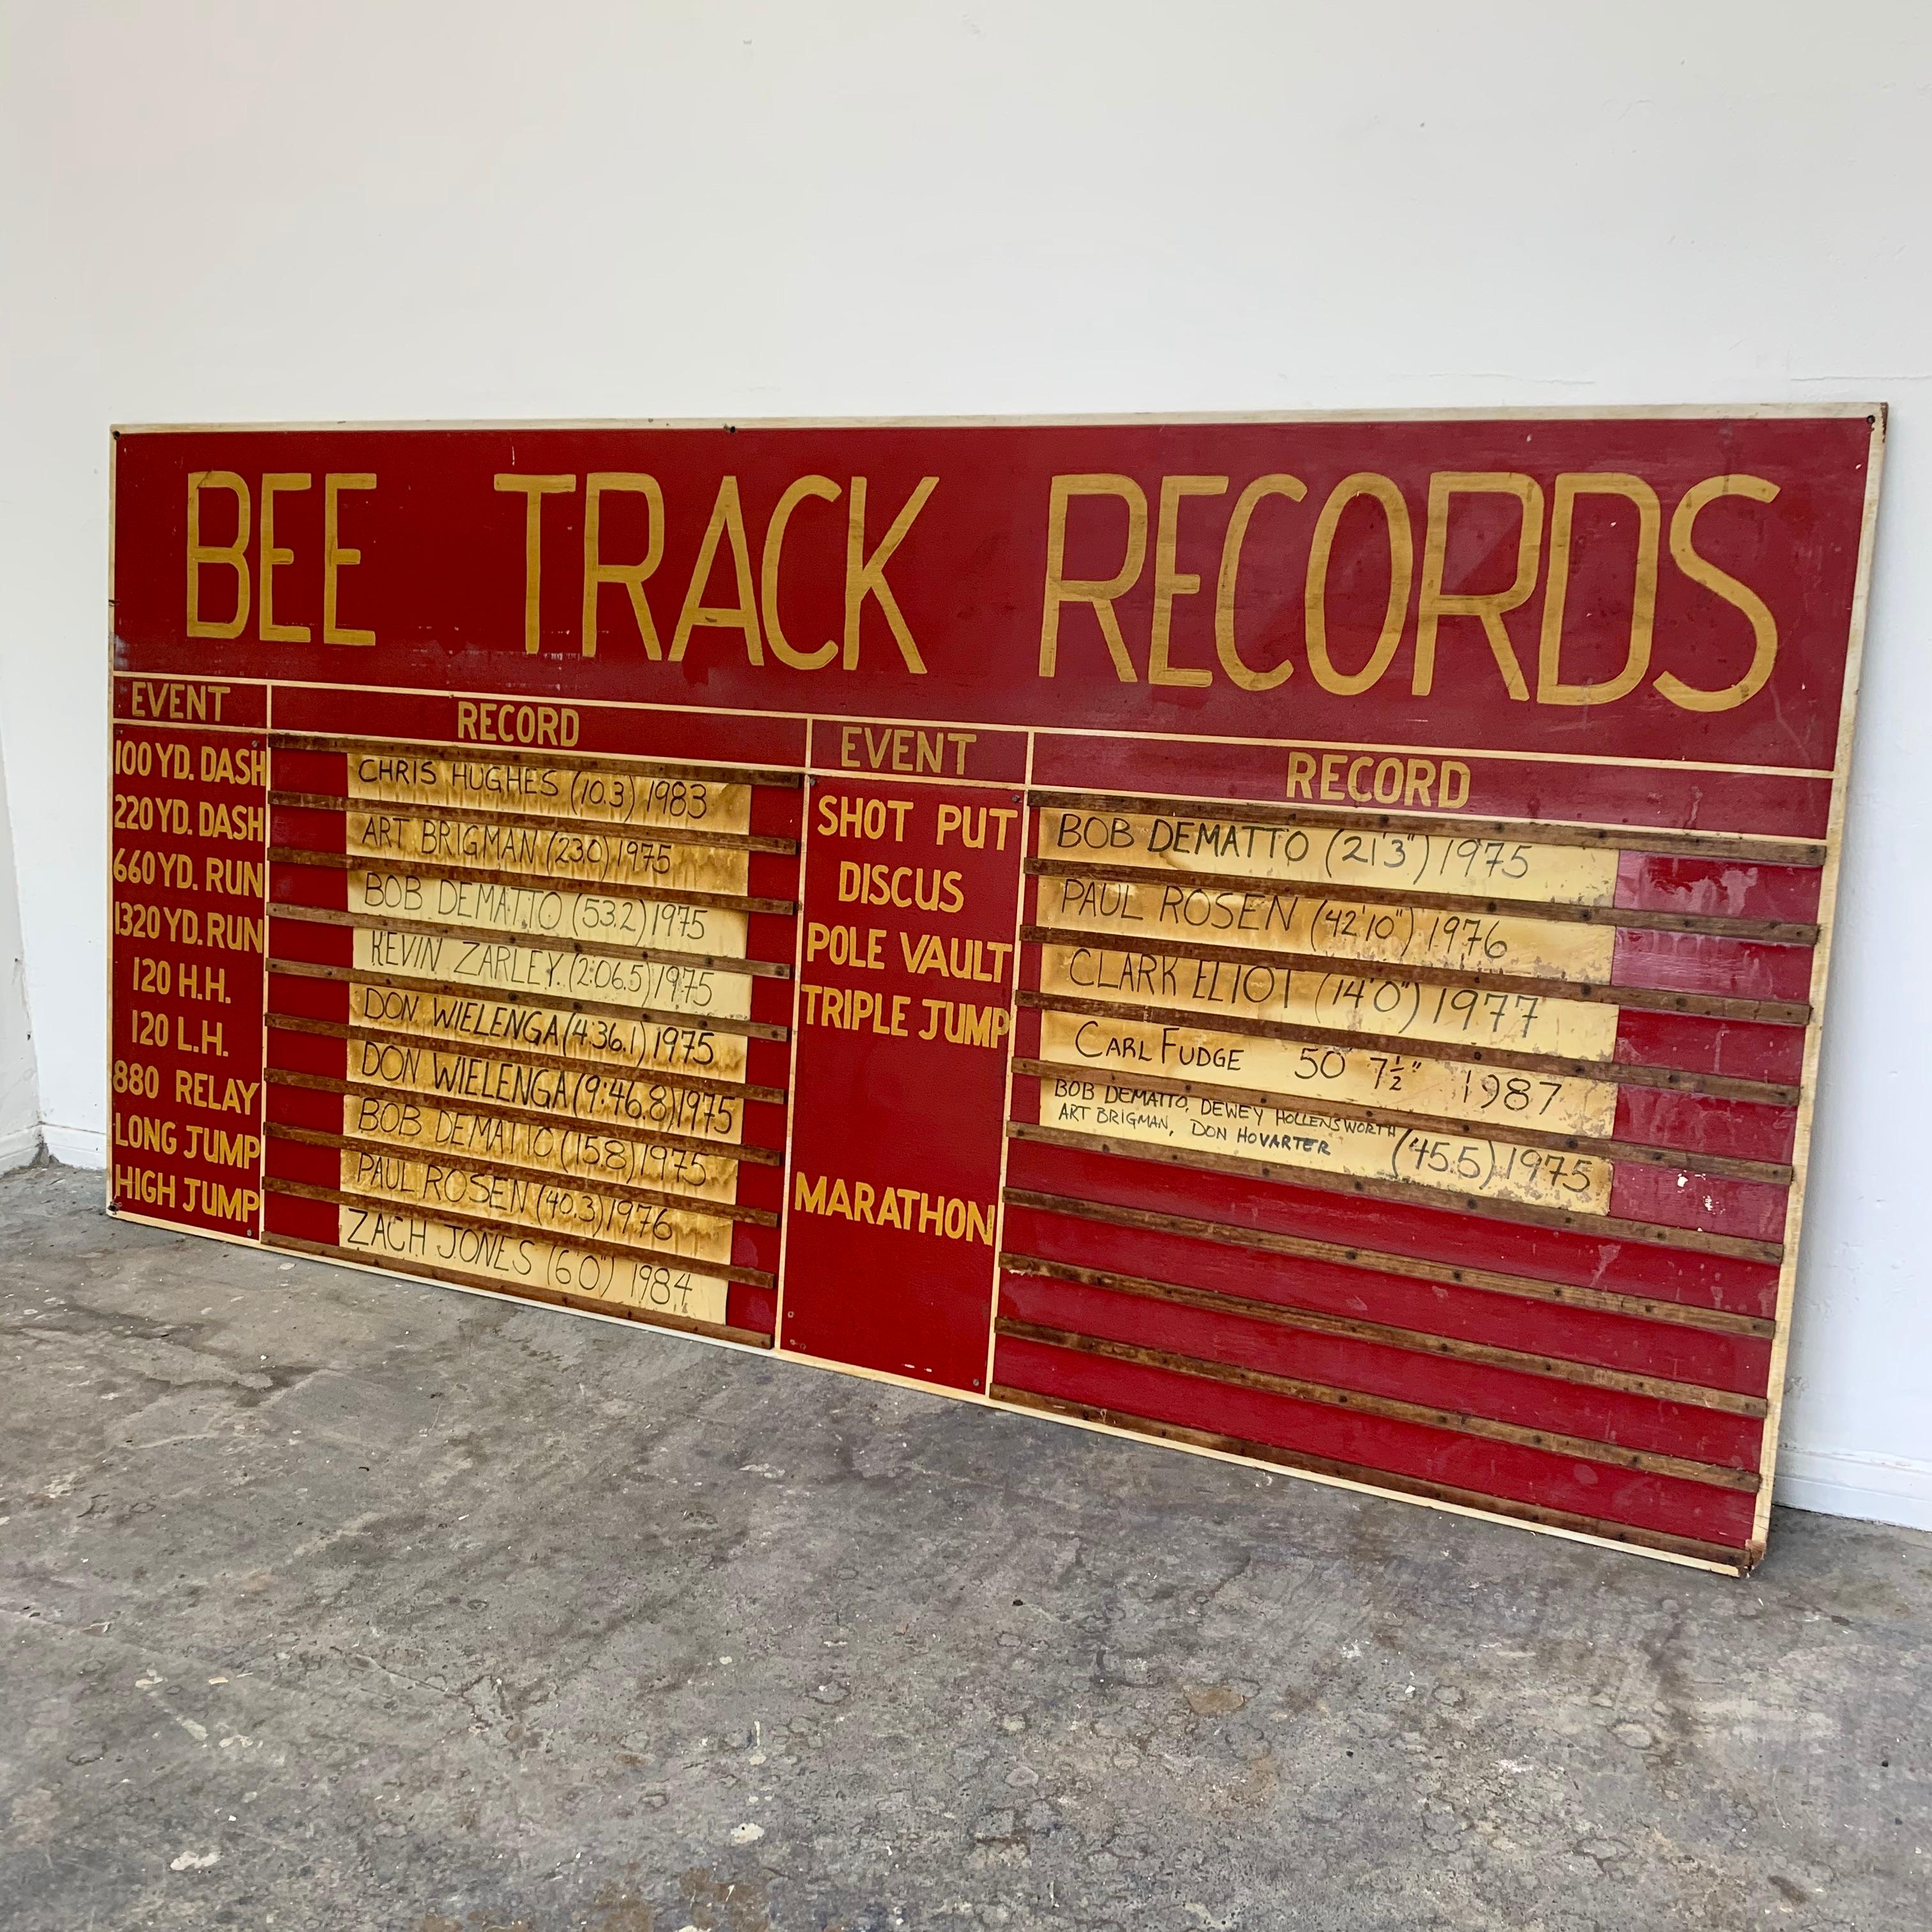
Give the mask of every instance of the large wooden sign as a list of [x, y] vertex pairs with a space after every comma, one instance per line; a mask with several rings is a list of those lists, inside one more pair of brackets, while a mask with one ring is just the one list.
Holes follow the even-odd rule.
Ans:
[[1372, 420], [140, 430], [116, 438], [113, 564], [112, 1204], [142, 1219], [675, 1329], [1724, 1569], [1748, 1569], [1764, 1544], [1882, 428], [1876, 409]]

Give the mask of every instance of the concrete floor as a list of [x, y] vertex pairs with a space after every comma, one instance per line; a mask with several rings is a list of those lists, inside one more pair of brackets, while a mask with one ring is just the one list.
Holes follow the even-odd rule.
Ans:
[[650, 1334], [107, 1222], [98, 1176], [43, 1166], [0, 1183], [0, 1922], [14, 1932], [236, 1924], [256, 1932], [680, 1932], [681, 1928], [1921, 1928], [1932, 1918], [1932, 1538], [1786, 1513], [1759, 1574], [1741, 1583]]

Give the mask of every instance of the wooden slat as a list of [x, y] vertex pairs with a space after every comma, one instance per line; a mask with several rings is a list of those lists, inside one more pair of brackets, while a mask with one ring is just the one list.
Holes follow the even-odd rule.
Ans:
[[[700, 1261], [662, 1249], [639, 1248], [600, 1238], [494, 1217], [467, 1214], [449, 1208], [418, 1209], [406, 1202], [378, 1196], [363, 1195], [269, 1175], [262, 1182], [266, 1191], [334, 1205], [390, 1213], [412, 1219], [433, 1220], [483, 1233], [501, 1234], [507, 1228], [565, 1247], [764, 1288], [775, 1288], [777, 1277], [771, 1273], [726, 1262]], [[360, 1257], [364, 1251], [351, 1249], [344, 1252]]]
[[[1022, 988], [1016, 995], [1018, 1005], [1041, 1010], [1241, 1034], [1262, 1038], [1342, 1046], [1634, 1086], [1689, 1095], [1779, 1106], [1796, 1106], [1800, 1097], [1797, 1087], [1612, 1060], [1588, 1060], [1435, 1040], [1262, 1018], [1216, 1008], [1172, 1007], [1045, 992]], [[1108, 950], [1132, 952], [1131, 944]]]
[[340, 871], [360, 870], [491, 885], [537, 893], [569, 892], [581, 896], [620, 898], [784, 917], [796, 916], [796, 902], [672, 888], [610, 883], [597, 879], [461, 866], [404, 857], [386, 859], [376, 856], [277, 846], [268, 848], [270, 862]]
[[[760, 1165], [783, 1166], [783, 1151], [749, 1143], [709, 1140], [666, 1131], [641, 1132], [624, 1124], [610, 1124], [572, 1115], [565, 1117], [571, 1124], [603, 1136]], [[393, 1100], [399, 1090], [394, 1088], [346, 1080], [270, 1066], [264, 1070], [268, 1083], [362, 1099]], [[416, 1097], [427, 1099], [453, 1112], [479, 1112], [533, 1125], [554, 1127], [560, 1124], [556, 1114], [491, 1102], [484, 1108], [459, 1096], [416, 1094], [408, 1089]]]
[[1308, 1094], [1288, 1095], [1269, 1090], [1147, 1074], [1132, 1068], [1112, 1070], [1017, 1057], [1011, 1062], [1014, 1072], [1030, 1077], [1103, 1079], [1123, 1088], [1137, 1088], [1186, 1097], [1214, 1100], [1375, 1124], [1412, 1130], [1586, 1154], [1606, 1160], [1659, 1166], [1724, 1178], [1788, 1186], [1793, 1171], [1786, 1164], [1523, 1127], [1487, 1119], [1421, 1114]]
[[1010, 1205], [1138, 1232], [1180, 1236], [1217, 1245], [1306, 1260], [1726, 1335], [1770, 1340], [1777, 1331], [1768, 1319], [1603, 1286], [1581, 1286], [1406, 1256], [1401, 1253], [1116, 1204], [1092, 1202], [1032, 1190], [1006, 1187], [1001, 1197]]
[[803, 771], [663, 761], [642, 755], [632, 758], [613, 754], [580, 754], [569, 750], [524, 748], [388, 736], [370, 738], [277, 730], [268, 733], [271, 748], [330, 753], [380, 753], [393, 746], [406, 753], [425, 750], [478, 763], [557, 767], [615, 774], [633, 779], [644, 775], [722, 784], [734, 784], [792, 789], [803, 788]]
[[272, 958], [266, 962], [267, 971], [292, 976], [379, 987], [596, 1017], [690, 1027], [720, 1033], [782, 1042], [790, 1038], [790, 1029], [782, 1024], [676, 1009], [629, 1006], [617, 1004], [530, 994], [521, 990], [482, 985], [466, 986], [404, 974], [382, 973], [353, 967]]
[[377, 1264], [362, 1251], [265, 1231], [260, 1239], [263, 1246], [350, 1264], [370, 1272], [401, 1274], [441, 1283], [452, 1283], [512, 1299], [625, 1319], [644, 1325], [734, 1342], [748, 1346], [770, 1348], [773, 1338], [769, 1333], [640, 1310], [633, 1306], [532, 1286], [514, 1286], [489, 1276], [390, 1257]]
[[1642, 1528], [1354, 1464], [1031, 1391], [996, 1382], [988, 1392], [992, 1402], [1063, 1420], [1098, 1424], [1121, 1432], [1210, 1451], [1293, 1472], [1328, 1477], [1351, 1486], [1396, 1498], [1442, 1502], [1484, 1516], [1573, 1532], [1637, 1548], [1685, 1557], [1741, 1574], [1748, 1572], [1762, 1553]]
[[1809, 1003], [1750, 999], [1610, 983], [1475, 972], [1256, 947], [1240, 947], [1028, 924], [1020, 928], [1022, 942], [1152, 953], [1246, 965], [1260, 963], [1330, 975], [1339, 974], [1456, 987], [1468, 987], [1692, 1016], [1802, 1027], [1811, 1018]]
[[1692, 1383], [1463, 1340], [1372, 1321], [1112, 1271], [1058, 1262], [1015, 1252], [1001, 1252], [999, 1265], [1010, 1274], [1060, 1281], [1302, 1331], [1373, 1343], [1400, 1350], [1752, 1418], [1764, 1418], [1768, 1407], [1764, 1399]]
[[1368, 885], [1150, 867], [1028, 859], [1024, 866], [1029, 875], [1045, 878], [1076, 878], [1139, 884], [1268, 894], [1276, 897], [1384, 905], [1532, 919], [1549, 922], [1673, 932], [1799, 946], [1815, 946], [1820, 930], [1815, 924], [1618, 907], [1582, 905], [1541, 898], [1516, 899]]
[[1158, 1143], [1086, 1135], [1010, 1120], [1006, 1130], [1010, 1138], [1124, 1157], [1238, 1175], [1412, 1206], [1431, 1207], [1488, 1218], [1776, 1264], [1782, 1259], [1782, 1244], [1747, 1238], [1579, 1213], [1427, 1188], [1420, 1184], [1336, 1174], [1325, 1170], [1162, 1146]]
[[748, 976], [788, 979], [794, 976], [790, 963], [704, 954], [640, 945], [627, 946], [563, 936], [518, 933], [498, 928], [472, 927], [274, 901], [266, 907], [269, 916], [306, 922], [475, 941], [488, 944], [516, 944], [532, 950], [629, 959], [736, 973]]
[[[358, 1025], [272, 1012], [265, 1014], [265, 1024], [277, 1029], [349, 1040], [368, 1040], [385, 1044], [420, 1047], [472, 1058], [500, 1060], [575, 1073], [620, 1074], [647, 1084], [660, 1084], [782, 1106], [788, 1098], [784, 1089], [734, 1082], [673, 1070], [628, 1066], [621, 1063], [570, 1058], [534, 1049]], [[442, 1097], [459, 1101], [463, 1096], [452, 1095]]]
[[[570, 1169], [537, 1168], [439, 1150], [426, 1150], [404, 1144], [368, 1140], [271, 1121], [265, 1125], [270, 1138], [370, 1156], [436, 1164], [508, 1178], [536, 1180], [594, 1195], [606, 1195], [650, 1205], [750, 1225], [777, 1227], [782, 1220], [777, 1211], [644, 1187], [578, 1174]], [[424, 1208], [424, 1213], [440, 1214], [442, 1210]], [[556, 1238], [566, 1240], [574, 1237], [560, 1233]]]
[[998, 1334], [1052, 1347], [1364, 1414], [1728, 1490], [1754, 1495], [1761, 1483], [1757, 1472], [1652, 1451], [1647, 1451], [1325, 1384], [1002, 1317], [995, 1324]]
[[730, 850], [796, 856], [800, 849], [798, 841], [770, 834], [698, 831], [682, 826], [666, 826], [494, 809], [272, 790], [267, 800], [272, 807], [342, 813], [352, 811], [398, 817], [478, 824], [548, 832], [576, 826], [594, 835], [626, 836], [668, 844], [687, 844]]
[[1165, 799], [1035, 789], [1027, 795], [1030, 806], [1160, 818], [1188, 818], [1227, 822], [1406, 833], [1448, 838], [1498, 838], [1517, 842], [1817, 868], [1824, 865], [1826, 848], [1823, 842], [1718, 836], [1643, 826], [1609, 827], [1525, 820], [1475, 819], [1334, 807], [1299, 806], [1234, 801]]

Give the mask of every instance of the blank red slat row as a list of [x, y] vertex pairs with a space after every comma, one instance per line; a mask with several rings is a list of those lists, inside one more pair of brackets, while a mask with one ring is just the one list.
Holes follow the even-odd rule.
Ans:
[[266, 1089], [266, 1118], [272, 1123], [333, 1133], [341, 1132], [344, 1118], [344, 1096], [325, 1090], [295, 1086], [271, 1082]]
[[1678, 858], [1640, 853], [1621, 853], [1614, 904], [1620, 908], [1803, 923], [1815, 921], [1822, 880], [1820, 868], [1703, 858]]
[[346, 1078], [348, 1041], [340, 1036], [296, 1031], [271, 1025], [266, 1030], [266, 1066], [272, 1070], [298, 1072], [338, 1080]]
[[334, 1204], [269, 1191], [265, 1196], [263, 1214], [265, 1232], [268, 1234], [334, 1246], [340, 1240], [340, 1210]]
[[1608, 1211], [1612, 1217], [1664, 1227], [1705, 1232], [1767, 1242], [1779, 1242], [1783, 1236], [1789, 1192], [1784, 1185], [1708, 1175], [1680, 1169], [1630, 1162], [1615, 1162]]
[[272, 748], [270, 769], [271, 789], [323, 796], [346, 796], [348, 784], [346, 754], [338, 752], [319, 752]]
[[277, 806], [270, 808], [270, 844], [273, 846], [308, 851], [346, 853], [347, 816], [344, 812]]
[[304, 976], [271, 972], [268, 980], [268, 1010], [269, 1012], [347, 1024], [350, 1008], [350, 988], [347, 981], [311, 979]]
[[269, 898], [274, 903], [308, 906], [340, 911], [348, 910], [349, 872], [345, 869], [274, 862], [269, 869]]
[[1801, 1027], [1623, 1009], [1619, 1012], [1613, 1058], [1622, 1064], [1653, 1066], [1790, 1086], [1798, 1084], [1802, 1065], [1805, 1032]]
[[1611, 1286], [1623, 1292], [1768, 1318], [1775, 1312], [1779, 1274], [1774, 1264], [1623, 1239], [1616, 1236], [1497, 1221], [1446, 1207], [1363, 1198], [1348, 1193], [1018, 1140], [1009, 1146], [1008, 1186], [1183, 1216], [1578, 1286]]
[[269, 923], [269, 957], [278, 960], [346, 967], [352, 964], [353, 956], [352, 929], [346, 926], [322, 924], [304, 920], [272, 916]]
[[272, 1178], [335, 1190], [340, 1186], [341, 1156], [338, 1150], [272, 1135], [268, 1137], [265, 1150], [266, 1172]]
[[1796, 1108], [1672, 1092], [1655, 1088], [1619, 1087], [1612, 1138], [1641, 1144], [1774, 1162], [1787, 1162], [1791, 1158], [1796, 1124]]
[[1178, 1234], [1124, 1228], [1066, 1214], [1010, 1204], [1002, 1228], [1006, 1250], [1040, 1260], [1139, 1276], [1279, 1305], [1753, 1396], [1766, 1390], [1772, 1343], [1763, 1337], [1721, 1333], [1453, 1284], [1420, 1280], [1369, 1268], [1233, 1246]]
[[1002, 1337], [996, 1347], [995, 1383], [1103, 1408], [1499, 1498], [1739, 1549], [1750, 1537], [1754, 1499], [1750, 1495], [1670, 1476], [1634, 1472], [1407, 1421], [1364, 1414], [1144, 1366], [1093, 1357], [1016, 1338]]
[[1616, 986], [1720, 995], [1738, 1000], [1803, 1002], [1808, 999], [1814, 950], [1806, 946], [1773, 944], [1703, 934], [1621, 928], [1616, 933], [1610, 980]]
[[1028, 1322], [1089, 1336], [1526, 1427], [1741, 1470], [1756, 1467], [1762, 1426], [1759, 1420], [1677, 1400], [1600, 1388], [1393, 1346], [1384, 1342], [1325, 1334], [1090, 1286], [1017, 1274], [1003, 1278], [1002, 1312]]

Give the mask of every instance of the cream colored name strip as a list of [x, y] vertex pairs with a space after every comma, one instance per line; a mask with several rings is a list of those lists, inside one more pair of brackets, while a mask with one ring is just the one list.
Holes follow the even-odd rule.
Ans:
[[644, 767], [634, 772], [566, 764], [490, 759], [462, 754], [368, 750], [348, 755], [348, 796], [352, 800], [391, 804], [503, 811], [634, 827], [671, 827], [742, 836], [750, 830], [751, 786], [656, 773]]
[[1042, 1016], [1041, 1058], [1093, 1072], [1127, 1078], [1136, 1072], [1161, 1078], [1297, 1095], [1409, 1114], [1498, 1123], [1556, 1134], [1606, 1138], [1614, 1128], [1618, 1089], [1607, 1082], [1437, 1060], [1398, 1052], [1288, 1042], [1195, 1028], [1087, 1017], [1049, 1011]]
[[1354, 972], [1318, 973], [1254, 962], [1207, 959], [1112, 947], [1046, 944], [1040, 949], [1040, 988], [1046, 994], [1171, 1007], [1442, 1044], [1479, 1046], [1572, 1059], [1608, 1060], [1615, 1050], [1618, 1009], [1496, 988], [1432, 985]]
[[348, 909], [352, 914], [380, 922], [386, 916], [542, 938], [557, 938], [733, 958], [746, 956], [747, 926], [744, 914], [566, 888], [537, 888], [428, 874], [371, 865], [352, 868], [348, 874]]
[[614, 886], [743, 895], [748, 891], [749, 856], [747, 851], [653, 838], [647, 832], [586, 828], [579, 825], [536, 826], [351, 808], [346, 813], [346, 849], [351, 856], [400, 864], [412, 861], [440, 866], [464, 866]]
[[597, 1299], [645, 1312], [722, 1325], [725, 1320], [728, 1285], [722, 1278], [696, 1274], [671, 1262], [587, 1250], [565, 1241], [508, 1229], [478, 1229], [397, 1208], [374, 1204], [339, 1208], [339, 1246], [380, 1264], [394, 1260], [460, 1272], [514, 1286], [528, 1286]]
[[1294, 952], [1366, 962], [1600, 984], [1610, 979], [1616, 935], [1612, 928], [1440, 908], [1370, 904], [1262, 890], [1046, 875], [1037, 878], [1039, 923], [1060, 929]]
[[745, 1078], [747, 1040], [742, 1034], [716, 1031], [698, 1019], [688, 1024], [590, 1016], [551, 1006], [496, 1000], [464, 991], [406, 989], [356, 980], [350, 984], [351, 1024], [482, 1046], [510, 1046], [640, 1070], [681, 1072], [739, 1082]]
[[459, 986], [560, 999], [570, 998], [734, 1019], [748, 1018], [751, 1010], [751, 980], [745, 974], [698, 965], [585, 954], [542, 946], [358, 927], [353, 932], [353, 965], [357, 970], [444, 980]]
[[1287, 1108], [1162, 1093], [1135, 1087], [1130, 1080], [1070, 1076], [1040, 1080], [1040, 1124], [1091, 1136], [1120, 1138], [1296, 1166], [1340, 1175], [1394, 1181], [1519, 1204], [1594, 1214], [1607, 1214], [1613, 1176], [1611, 1162], [1596, 1157], [1330, 1116]]
[[728, 1220], [696, 1211], [644, 1203], [551, 1178], [493, 1173], [439, 1158], [421, 1158], [402, 1152], [344, 1149], [339, 1154], [341, 1191], [364, 1198], [375, 1196], [431, 1216], [445, 1213], [487, 1219], [549, 1234], [664, 1252], [688, 1260], [723, 1264], [730, 1261], [734, 1225]]
[[730, 1142], [739, 1140], [742, 1130], [742, 1101], [734, 1093], [668, 1084], [643, 1076], [598, 1068], [544, 1065], [353, 1035], [348, 1042], [348, 1078], [356, 1082], [400, 1088], [481, 1107], [508, 1106], [560, 1117], [560, 1124], [572, 1120]]
[[1158, 815], [1049, 808], [1040, 812], [1038, 856], [1045, 859], [1257, 877], [1299, 883], [1371, 885], [1459, 896], [1521, 898], [1588, 907], [1612, 903], [1619, 866], [1617, 851], [1535, 844], [1527, 840], [1240, 821], [1179, 814]]
[[406, 1093], [345, 1094], [341, 1131], [344, 1137], [390, 1144], [416, 1154], [500, 1164], [604, 1184], [647, 1188], [726, 1204], [736, 1202], [738, 1162], [728, 1151], [704, 1151], [571, 1124], [555, 1124], [453, 1106]]

